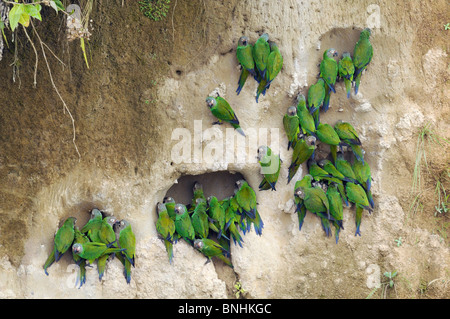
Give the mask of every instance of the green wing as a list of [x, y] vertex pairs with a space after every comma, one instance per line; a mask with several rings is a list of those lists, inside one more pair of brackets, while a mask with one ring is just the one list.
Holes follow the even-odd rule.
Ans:
[[320, 123], [317, 128], [315, 132], [320, 141], [329, 145], [338, 145], [341, 141], [338, 135], [332, 126], [326, 123]]
[[267, 63], [267, 67], [268, 77], [269, 82], [273, 81], [273, 80], [278, 74], [280, 72], [283, 65], [283, 58], [277, 46], [274, 45], [272, 50], [268, 57]]
[[239, 121], [231, 107], [227, 101], [221, 97], [216, 97], [217, 105], [211, 109], [212, 114], [215, 116], [219, 119], [227, 122], [235, 124], [239, 124]]
[[239, 63], [247, 70], [253, 70], [255, 66], [253, 58], [253, 49], [252, 51], [253, 46], [249, 44], [245, 46], [238, 46], [236, 51], [236, 55]]

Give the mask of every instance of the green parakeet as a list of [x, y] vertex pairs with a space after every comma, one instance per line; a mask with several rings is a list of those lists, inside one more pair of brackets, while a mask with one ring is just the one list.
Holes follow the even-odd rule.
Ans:
[[193, 197], [191, 201], [191, 206], [195, 208], [197, 201], [198, 198], [200, 198], [206, 201], [206, 198], [204, 194], [203, 185], [197, 181], [195, 181], [192, 188], [193, 193]]
[[94, 261], [104, 255], [108, 255], [113, 253], [120, 252], [126, 250], [123, 248], [111, 248], [107, 245], [103, 243], [97, 242], [88, 242], [83, 244], [79, 243], [72, 244], [72, 252], [76, 254], [82, 258], [88, 260], [91, 265]]
[[272, 41], [269, 41], [270, 53], [268, 57], [267, 64], [267, 81], [266, 88], [270, 88], [269, 87], [271, 83], [275, 78], [281, 70], [283, 65], [283, 58], [276, 43]]
[[344, 154], [341, 152], [337, 152], [337, 159], [335, 163], [335, 166], [338, 171], [343, 174], [346, 178], [354, 183], [358, 183], [356, 179], [356, 175], [353, 171], [351, 164], [344, 158]]
[[362, 185], [366, 192], [367, 197], [369, 201], [371, 207], [374, 208], [374, 203], [371, 191], [371, 181], [372, 179], [371, 174], [371, 170], [369, 165], [367, 162], [363, 163], [363, 162], [356, 159], [353, 164], [352, 167], [353, 171], [355, 174], [357, 181]]
[[320, 108], [323, 104], [325, 98], [326, 92], [326, 86], [325, 82], [323, 78], [319, 78], [316, 83], [310, 86], [308, 90], [308, 101], [309, 111], [313, 116], [316, 129], [320, 122]]
[[[113, 227], [117, 220], [115, 216], [107, 216], [103, 218], [101, 226], [98, 232], [98, 236], [101, 242], [107, 244], [111, 244], [116, 241], [115, 233]], [[98, 258], [97, 262], [97, 266], [99, 277], [100, 282], [105, 272], [106, 267], [106, 263], [109, 256], [106, 254]], [[112, 246], [116, 247], [116, 243]]]
[[194, 247], [199, 250], [202, 254], [208, 258], [208, 263], [211, 259], [211, 257], [216, 257], [223, 261], [229, 266], [232, 268], [234, 268], [230, 260], [227, 256], [228, 255], [229, 257], [229, 252], [225, 249], [218, 243], [210, 239], [206, 238], [201, 238], [203, 239], [196, 239], [194, 242]]
[[299, 119], [300, 126], [303, 132], [303, 134], [307, 134], [312, 135], [315, 133], [316, 129], [315, 122], [313, 116], [312, 116], [307, 108], [306, 102], [305, 98], [303, 94], [299, 94], [297, 97], [298, 104], [297, 105], [297, 115]]
[[297, 140], [297, 136], [300, 132], [300, 121], [298, 116], [297, 115], [297, 107], [295, 106], [291, 106], [287, 109], [287, 113], [284, 115], [283, 120], [283, 124], [288, 140], [288, 150], [292, 147], [294, 147]]
[[228, 199], [228, 205], [223, 205], [226, 206], [225, 213], [225, 218], [226, 224], [225, 229], [229, 231], [230, 235], [236, 245], [236, 242], [241, 248], [243, 240], [236, 225], [240, 222], [236, 219], [238, 218], [237, 213], [239, 209], [238, 205], [234, 197], [232, 197]]
[[320, 65], [320, 77], [324, 79], [326, 86], [325, 90], [326, 94], [322, 107], [322, 109], [325, 113], [329, 108], [330, 96], [331, 92], [336, 93], [335, 88], [335, 84], [338, 73], [338, 65], [336, 61], [335, 61], [333, 57], [338, 55], [337, 51], [332, 48], [325, 51], [323, 55], [323, 59]]
[[266, 79], [267, 74], [267, 65], [268, 59], [270, 52], [270, 46], [268, 42], [270, 36], [266, 33], [265, 33], [259, 37], [253, 46], [252, 51], [255, 64], [257, 72], [261, 79]]
[[309, 158], [307, 162], [308, 171], [310, 175], [315, 179], [313, 180], [320, 181], [325, 180], [329, 182], [343, 183], [341, 182], [343, 181], [338, 178], [329, 173], [325, 170], [320, 167], [316, 161], [312, 158]]
[[338, 242], [340, 229], [344, 229], [343, 226], [343, 210], [342, 199], [340, 193], [337, 188], [337, 184], [336, 186], [333, 182], [328, 188], [326, 194], [329, 202], [330, 214], [333, 219], [332, 222], [335, 227], [335, 233], [336, 245]]
[[288, 169], [288, 184], [297, 172], [300, 165], [307, 161], [308, 159], [312, 157], [316, 148], [316, 138], [313, 136], [299, 136], [296, 144], [294, 148], [291, 163]]
[[173, 257], [173, 242], [175, 230], [175, 224], [168, 214], [167, 210], [164, 204], [159, 202], [157, 204], [158, 218], [156, 223], [156, 227], [157, 231], [161, 236], [164, 242], [169, 259], [169, 263], [172, 263]]
[[320, 141], [330, 146], [330, 151], [332, 155], [333, 160], [335, 161], [337, 156], [337, 147], [340, 145], [341, 141], [338, 135], [332, 126], [326, 123], [320, 123], [317, 128], [315, 134]]
[[74, 217], [70, 217], [65, 220], [63, 224], [58, 230], [54, 238], [54, 245], [53, 250], [49, 256], [44, 264], [43, 269], [44, 267], [44, 271], [48, 276], [47, 268], [49, 268], [54, 262], [58, 262], [63, 255], [69, 248], [72, 244], [74, 240], [75, 234], [74, 227], [77, 219]]
[[340, 138], [343, 144], [350, 146], [356, 158], [364, 163], [364, 152], [361, 147], [361, 142], [359, 138], [358, 134], [354, 127], [348, 122], [343, 122], [342, 120], [338, 120], [335, 125], [334, 128], [336, 132]]
[[331, 236], [331, 230], [329, 221], [331, 217], [329, 210], [329, 203], [326, 194], [322, 188], [318, 187], [313, 187], [309, 188], [305, 187], [298, 187], [295, 191], [295, 196], [303, 200], [303, 202], [307, 210], [308, 211], [316, 215], [320, 218], [323, 230], [324, 230], [327, 236]]
[[347, 196], [349, 201], [355, 203], [356, 205], [368, 210], [371, 214], [372, 210], [372, 208], [368, 205], [370, 205], [365, 191], [363, 187], [361, 185], [352, 183], [346, 183], [346, 188]]
[[353, 76], [355, 71], [355, 69], [350, 53], [346, 52], [344, 52], [342, 57], [339, 61], [338, 65], [339, 75], [344, 81], [345, 86], [347, 95], [347, 98], [350, 98], [351, 88], [351, 84], [353, 80]]
[[191, 220], [190, 216], [185, 205], [181, 204], [176, 204], [175, 207], [176, 216], [175, 223], [175, 227], [177, 234], [185, 240], [192, 245], [195, 238], [195, 232]]
[[318, 162], [319, 167], [321, 168], [329, 174], [336, 178], [340, 180], [338, 183], [338, 181], [333, 181], [333, 182], [336, 186], [338, 189], [340, 194], [346, 205], [347, 206], [349, 205], [347, 199], [343, 182], [339, 182], [341, 181], [351, 182], [351, 180], [346, 177], [338, 170], [337, 169], [330, 160], [326, 159], [323, 159]]
[[197, 237], [202, 238], [207, 238], [209, 234], [209, 221], [207, 213], [206, 214], [207, 205], [206, 201], [199, 197], [196, 201], [196, 205], [193, 214], [191, 215], [191, 219], [194, 230]]
[[108, 217], [103, 218], [101, 227], [99, 232], [99, 236], [100, 242], [102, 242], [106, 244], [110, 244], [116, 241], [115, 233], [113, 227], [117, 220], [116, 217], [112, 216], [106, 216]]
[[103, 216], [100, 210], [99, 210], [95, 208], [91, 210], [91, 216], [89, 221], [82, 227], [81, 232], [83, 233], [87, 233], [87, 234], [91, 241], [96, 242], [101, 242], [101, 240], [99, 237], [99, 232], [102, 225], [103, 220]]
[[[207, 201], [208, 207], [207, 212], [210, 218], [210, 228], [216, 232], [218, 233], [218, 238], [220, 238], [223, 234], [224, 236], [225, 226], [225, 211], [224, 209], [218, 200], [216, 196], [208, 196]], [[211, 227], [211, 222], [214, 226], [215, 227]]]
[[[79, 273], [76, 282], [77, 284], [79, 281], [79, 289], [86, 281], [86, 260], [84, 259], [72, 252], [72, 257], [75, 262], [79, 267]], [[79, 243], [83, 244], [89, 242], [90, 242], [89, 238], [80, 231], [79, 228], [75, 226], [75, 237], [73, 243], [74, 244]]]
[[237, 59], [241, 66], [241, 73], [238, 85], [238, 89], [236, 91], [238, 95], [242, 89], [249, 74], [256, 78], [255, 65], [253, 55], [253, 49], [252, 51], [253, 46], [249, 42], [248, 36], [243, 36], [238, 40], [238, 45], [236, 51], [236, 55]]
[[264, 176], [262, 181], [259, 186], [259, 189], [262, 190], [272, 189], [272, 191], [276, 191], [275, 187], [279, 176], [281, 165], [281, 160], [279, 155], [273, 154], [272, 150], [267, 146], [260, 146], [257, 151], [258, 153], [257, 157], [261, 167], [261, 172]]
[[238, 204], [246, 215], [252, 219], [256, 218], [256, 205], [257, 207], [256, 195], [254, 191], [248, 184], [245, 180], [238, 180], [235, 184], [236, 188], [235, 195], [236, 200]]
[[362, 217], [362, 213], [363, 209], [367, 209], [371, 214], [372, 208], [368, 205], [370, 205], [365, 191], [361, 185], [352, 183], [346, 183], [346, 190], [347, 196], [349, 201], [355, 203], [356, 207], [356, 229], [355, 236], [360, 235], [361, 237], [360, 230], [360, 226]]
[[215, 98], [210, 96], [206, 100], [207, 105], [210, 109], [212, 114], [219, 120], [212, 124], [222, 124], [222, 120], [223, 121], [230, 123], [241, 135], [246, 136], [239, 124], [239, 121], [235, 113], [227, 101], [223, 98], [219, 96]]
[[170, 218], [174, 220], [175, 220], [176, 215], [174, 210], [175, 204], [176, 204], [174, 199], [171, 197], [165, 197], [163, 200], [163, 202], [165, 205]]
[[122, 220], [116, 222], [115, 226], [115, 230], [118, 235], [118, 241], [120, 247], [126, 249], [120, 253], [123, 257], [124, 265], [124, 275], [128, 285], [131, 280], [131, 266], [135, 267], [135, 262], [136, 240], [135, 235], [133, 231], [130, 223], [126, 220], [122, 219]]
[[353, 62], [355, 69], [354, 75], [355, 83], [355, 94], [357, 94], [359, 89], [362, 71], [364, 70], [371, 61], [373, 56], [373, 49], [372, 45], [369, 40], [371, 33], [370, 29], [366, 28], [361, 32], [360, 37], [354, 48]]
[[[301, 230], [306, 214], [306, 208], [304, 204], [304, 202], [302, 198], [298, 197], [296, 192], [294, 192], [294, 202], [296, 206], [296, 211], [298, 215], [299, 225], [299, 230]], [[295, 185], [294, 190], [298, 189], [300, 187], [307, 188], [311, 188], [312, 176], [308, 174], [306, 174], [301, 180], [297, 181]]]

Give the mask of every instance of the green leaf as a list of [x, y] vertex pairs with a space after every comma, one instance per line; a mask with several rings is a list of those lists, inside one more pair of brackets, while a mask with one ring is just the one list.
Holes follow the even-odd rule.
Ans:
[[24, 11], [24, 5], [22, 4], [15, 4], [9, 13], [9, 21], [12, 32], [16, 28], [18, 24], [22, 14]]
[[41, 8], [42, 8], [40, 4], [36, 4], [34, 5], [26, 5], [25, 7], [25, 11], [28, 15], [37, 19], [41, 21], [42, 21], [41, 15], [40, 14]]
[[50, 2], [54, 2], [59, 10], [62, 11], [66, 10], [65, 9], [64, 5], [62, 4], [60, 0], [55, 0]]
[[30, 15], [24, 12], [24, 13], [21, 14], [19, 21], [19, 23], [26, 27], [30, 26], [29, 25], [30, 19]]

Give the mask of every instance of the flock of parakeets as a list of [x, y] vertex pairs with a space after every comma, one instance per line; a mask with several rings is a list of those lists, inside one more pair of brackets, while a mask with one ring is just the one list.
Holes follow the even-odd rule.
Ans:
[[[300, 231], [307, 211], [317, 215], [327, 236], [331, 235], [330, 225], [334, 225], [336, 244], [339, 238], [339, 232], [343, 227], [343, 205], [349, 206], [349, 202], [354, 203], [356, 207], [356, 235], [361, 235], [360, 228], [363, 209], [367, 209], [371, 213], [374, 207], [374, 203], [371, 191], [371, 174], [369, 165], [364, 160], [364, 152], [357, 132], [351, 124], [340, 120], [333, 127], [329, 124], [320, 122], [320, 111], [326, 112], [329, 108], [331, 92], [335, 93], [335, 84], [338, 77], [344, 80], [347, 96], [350, 97], [351, 85], [354, 79], [356, 94], [359, 87], [362, 72], [371, 61], [373, 54], [373, 49], [369, 39], [371, 30], [365, 29], [361, 32], [359, 41], [355, 44], [353, 60], [349, 53], [344, 53], [341, 60], [337, 63], [333, 57], [337, 56], [337, 52], [333, 49], [326, 50], [323, 55], [323, 59], [320, 64], [320, 73], [317, 82], [309, 87], [306, 100], [305, 96], [300, 93], [297, 97], [297, 105], [289, 107], [283, 119], [283, 125], [288, 138], [288, 149], [293, 148], [293, 155], [288, 174], [288, 184], [292, 179], [302, 163], [307, 163], [308, 173], [300, 180], [296, 182], [294, 189], [294, 197], [299, 220]], [[329, 145], [332, 161], [326, 158], [319, 160], [315, 158], [316, 141]], [[344, 156], [344, 150], [350, 148], [353, 155], [353, 165]]]
[[[265, 33], [258, 38], [254, 45], [250, 44], [248, 37], [243, 36], [239, 39], [236, 51], [236, 56], [241, 68], [241, 72], [238, 83], [237, 94], [239, 95], [249, 75], [250, 75], [259, 83], [256, 94], [256, 102], [258, 102], [260, 94], [264, 95], [269, 88], [272, 82], [281, 70], [283, 63], [283, 58], [275, 42], [269, 40], [269, 35]], [[230, 123], [241, 135], [245, 136], [235, 112], [224, 98], [219, 96], [215, 97], [209, 96], [206, 99], [206, 103], [212, 114], [219, 120], [212, 124], [222, 124], [224, 121]]]
[[74, 216], [67, 218], [55, 234], [54, 241], [54, 247], [43, 266], [45, 274], [49, 275], [47, 270], [54, 262], [58, 262], [65, 253], [70, 250], [72, 254], [73, 259], [80, 269], [77, 279], [80, 288], [86, 281], [86, 266], [91, 266], [97, 259], [97, 267], [100, 282], [104, 274], [108, 257], [112, 258], [116, 257], [120, 260], [124, 267], [124, 275], [129, 285], [131, 278], [131, 266], [135, 267], [135, 250], [136, 240], [130, 224], [126, 219], [118, 220], [113, 216], [106, 216], [99, 210], [95, 208], [91, 212], [91, 219], [80, 229], [75, 225], [77, 220]]
[[198, 181], [193, 184], [193, 196], [190, 205], [179, 204], [171, 197], [165, 197], [162, 203], [157, 203], [158, 218], [156, 224], [157, 232], [164, 242], [170, 264], [174, 261], [173, 245], [181, 239], [198, 250], [210, 261], [212, 257], [217, 257], [233, 269], [230, 253], [230, 240], [242, 247], [243, 239], [240, 232], [244, 235], [251, 230], [252, 224], [257, 235], [261, 235], [264, 224], [257, 210], [256, 194], [245, 180], [240, 180], [235, 183], [234, 195], [221, 200], [214, 196], [205, 197], [203, 187]]
[[[318, 81], [308, 88], [307, 99], [301, 93], [297, 97], [297, 105], [289, 107], [283, 119], [283, 125], [288, 138], [288, 150], [292, 147], [293, 153], [288, 175], [288, 184], [293, 178], [301, 164], [307, 162], [308, 172], [294, 187], [294, 199], [301, 229], [307, 210], [319, 217], [326, 235], [331, 237], [331, 224], [335, 227], [336, 244], [343, 225], [343, 205], [356, 204], [356, 235], [361, 235], [360, 228], [363, 210], [373, 211], [374, 203], [371, 192], [371, 174], [369, 165], [364, 160], [364, 154], [358, 134], [350, 123], [339, 121], [333, 126], [320, 122], [320, 111], [326, 112], [330, 104], [331, 93], [336, 93], [335, 86], [337, 79], [343, 79], [348, 99], [353, 81], [355, 85], [355, 95], [358, 91], [362, 73], [372, 59], [373, 49], [369, 40], [370, 30], [364, 28], [354, 49], [353, 56], [346, 52], [338, 62], [333, 58], [338, 55], [335, 49], [329, 49], [323, 53]], [[211, 257], [217, 257], [233, 268], [230, 257], [230, 240], [242, 247], [243, 240], [240, 231], [245, 235], [253, 224], [256, 234], [261, 235], [264, 224], [257, 210], [256, 194], [245, 180], [236, 182], [234, 195], [219, 201], [215, 196], [205, 198], [201, 184], [194, 183], [192, 202], [187, 206], [176, 202], [173, 198], [167, 197], [157, 205], [158, 218], [156, 224], [157, 231], [164, 243], [171, 264], [173, 260], [173, 245], [181, 238], [205, 255], [210, 262]], [[135, 237], [130, 224], [125, 220], [117, 221], [114, 216], [105, 216], [97, 209], [92, 209], [90, 219], [80, 231], [75, 225], [77, 218], [69, 217], [55, 235], [54, 248], [44, 265], [44, 271], [48, 275], [47, 270], [54, 262], [58, 262], [64, 253], [71, 248], [74, 260], [80, 267], [79, 279], [80, 287], [85, 283], [87, 262], [92, 265], [96, 259], [100, 281], [104, 273], [107, 259], [114, 255], [124, 264], [124, 275], [128, 284], [131, 278], [131, 266], [135, 266]], [[263, 95], [282, 68], [283, 59], [277, 46], [265, 32], [252, 46], [245, 35], [239, 39], [236, 55], [241, 68], [237, 92], [239, 96], [249, 74], [259, 83], [256, 94], [256, 102]], [[257, 157], [262, 169], [272, 166], [275, 160], [277, 169], [267, 170], [259, 186], [259, 190], [275, 190], [281, 167], [281, 159], [267, 146], [259, 146]], [[212, 114], [219, 120], [213, 124], [229, 123], [241, 134], [245, 136], [235, 112], [224, 98], [208, 96], [206, 102]], [[332, 160], [326, 159], [316, 160], [315, 153], [317, 140], [329, 146]], [[344, 158], [344, 148], [350, 148], [354, 156], [352, 164]]]

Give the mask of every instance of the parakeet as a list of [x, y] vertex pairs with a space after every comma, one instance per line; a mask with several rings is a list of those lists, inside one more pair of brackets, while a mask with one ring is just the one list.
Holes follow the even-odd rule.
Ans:
[[298, 104], [297, 105], [297, 116], [298, 116], [301, 129], [303, 132], [303, 134], [307, 134], [312, 135], [315, 133], [316, 129], [315, 122], [313, 116], [312, 116], [307, 108], [306, 102], [305, 98], [303, 94], [299, 94], [297, 97]]
[[358, 183], [356, 179], [356, 175], [353, 171], [351, 164], [344, 158], [344, 154], [341, 152], [337, 152], [337, 158], [335, 164], [336, 169], [345, 176], [347, 180], [349, 180], [353, 183]]
[[270, 52], [270, 46], [268, 42], [270, 36], [266, 33], [265, 33], [259, 37], [253, 46], [252, 50], [254, 62], [255, 62], [256, 69], [261, 79], [265, 79], [267, 80], [266, 76], [268, 59]]
[[158, 218], [156, 224], [157, 232], [161, 235], [164, 242], [169, 259], [169, 263], [172, 263], [173, 257], [173, 241], [175, 230], [175, 224], [173, 220], [169, 216], [166, 207], [163, 203], [158, 202], [157, 205]]
[[239, 230], [236, 225], [240, 222], [236, 219], [238, 218], [237, 212], [239, 208], [237, 203], [234, 197], [230, 197], [227, 201], [228, 201], [228, 205], [224, 204], [225, 212], [225, 218], [226, 224], [225, 229], [229, 231], [230, 235], [236, 245], [236, 242], [241, 248], [242, 246], [243, 240], [241, 235], [239, 234]]
[[295, 191], [295, 196], [303, 200], [303, 202], [307, 210], [308, 211], [316, 215], [320, 218], [323, 230], [324, 230], [327, 236], [331, 236], [331, 230], [329, 221], [331, 217], [329, 210], [329, 204], [328, 199], [325, 193], [322, 188], [318, 187], [313, 187], [309, 188], [305, 187], [298, 187]]
[[176, 233], [184, 239], [189, 243], [190, 243], [191, 245], [195, 238], [195, 232], [192, 224], [190, 215], [189, 214], [185, 205], [181, 204], [176, 204], [175, 207], [175, 211], [176, 215], [175, 224]]
[[[210, 218], [209, 222], [210, 224], [210, 228], [219, 234], [217, 236], [219, 239], [225, 231], [225, 211], [224, 209], [218, 200], [216, 196], [209, 196], [207, 199], [208, 209], [207, 207], [207, 212]], [[211, 227], [211, 223], [213, 226], [215, 227]]]
[[[79, 289], [86, 281], [86, 260], [84, 259], [72, 252], [72, 257], [75, 262], [79, 267], [79, 273], [76, 282], [77, 284], [79, 281]], [[76, 225], [74, 229], [75, 231], [75, 235], [74, 239], [73, 244], [79, 243], [83, 244], [88, 242], [90, 241], [88, 237], [81, 232], [77, 226]]]
[[103, 218], [101, 227], [99, 231], [99, 236], [100, 242], [102, 242], [106, 244], [110, 244], [114, 242], [116, 240], [115, 233], [113, 227], [117, 220], [116, 217], [112, 216], [105, 216], [107, 217]]
[[176, 215], [174, 210], [175, 204], [176, 204], [174, 199], [171, 197], [165, 197], [163, 200], [163, 202], [165, 205], [170, 218], [174, 220], [175, 220]]
[[206, 198], [204, 194], [203, 185], [197, 181], [195, 181], [192, 188], [193, 193], [193, 197], [191, 201], [191, 205], [195, 207], [198, 198], [200, 198], [206, 201]]
[[87, 234], [91, 241], [96, 242], [101, 242], [101, 240], [99, 237], [99, 232], [102, 225], [103, 220], [103, 216], [100, 210], [99, 210], [95, 208], [91, 210], [91, 216], [89, 221], [82, 227], [81, 232], [83, 233], [87, 233]]
[[326, 94], [323, 102], [322, 109], [325, 113], [328, 110], [329, 106], [331, 92], [336, 93], [335, 88], [335, 84], [338, 73], [338, 65], [336, 61], [335, 61], [333, 57], [338, 55], [337, 51], [332, 48], [325, 51], [323, 55], [323, 59], [320, 65], [320, 77], [323, 78], [326, 84], [325, 91]]
[[346, 190], [347, 196], [349, 201], [355, 203], [356, 207], [356, 216], [355, 220], [356, 224], [356, 230], [355, 235], [361, 235], [360, 231], [360, 227], [362, 216], [363, 209], [367, 209], [371, 214], [372, 209], [367, 198], [366, 193], [362, 186], [358, 184], [350, 183], [346, 183]]
[[349, 201], [355, 203], [357, 207], [358, 206], [363, 208], [367, 210], [371, 213], [373, 209], [368, 205], [370, 205], [365, 191], [363, 187], [361, 185], [352, 183], [346, 183], [346, 190], [347, 196]]
[[[98, 233], [98, 236], [101, 242], [108, 245], [114, 243], [116, 239], [115, 233], [113, 227], [117, 220], [115, 216], [107, 216], [102, 219], [102, 224]], [[109, 256], [110, 255], [106, 254], [98, 258], [97, 262], [97, 266], [99, 277], [100, 282], [105, 272], [106, 262]], [[118, 247], [115, 243], [114, 245], [109, 245], [111, 246]]]
[[312, 157], [316, 148], [316, 138], [313, 136], [301, 136], [300, 132], [298, 139], [294, 148], [291, 163], [288, 169], [288, 183], [290, 182], [298, 170], [301, 164], [305, 162]]
[[215, 98], [210, 96], [209, 95], [206, 99], [207, 106], [210, 108], [211, 112], [218, 120], [212, 124], [222, 124], [222, 120], [223, 121], [230, 123], [239, 133], [245, 137], [245, 134], [239, 124], [239, 121], [235, 113], [227, 101], [223, 98], [219, 96]]
[[135, 235], [133, 231], [130, 223], [126, 220], [122, 219], [122, 220], [116, 222], [115, 226], [115, 230], [118, 235], [118, 240], [120, 248], [124, 248], [125, 250], [119, 253], [123, 256], [124, 264], [124, 274], [128, 285], [131, 279], [131, 266], [135, 267], [135, 260], [136, 240]]
[[340, 193], [337, 188], [337, 184], [336, 186], [333, 182], [328, 188], [326, 194], [329, 204], [330, 214], [333, 219], [332, 222], [335, 227], [335, 234], [336, 244], [338, 243], [340, 230], [343, 229], [343, 210], [342, 199]]
[[236, 91], [238, 95], [243, 87], [248, 76], [249, 73], [254, 77], [256, 77], [255, 67], [255, 63], [254, 63], [252, 46], [249, 42], [248, 36], [243, 36], [238, 40], [238, 45], [236, 51], [236, 55], [237, 59], [241, 66], [241, 73], [238, 85], [238, 89]]
[[364, 152], [361, 146], [361, 142], [357, 132], [351, 124], [347, 122], [343, 122], [342, 120], [338, 120], [335, 125], [334, 128], [336, 132], [340, 138], [343, 144], [345, 144], [351, 147], [353, 153], [358, 160], [364, 162]]
[[272, 189], [272, 191], [276, 191], [275, 187], [279, 176], [281, 165], [281, 160], [279, 155], [273, 154], [271, 149], [267, 146], [260, 146], [257, 151], [258, 153], [257, 157], [261, 167], [261, 172], [264, 176], [262, 181], [259, 186], [259, 189], [262, 190]]
[[191, 220], [196, 236], [200, 238], [207, 238], [209, 233], [209, 221], [207, 213], [206, 214], [207, 205], [206, 201], [199, 197], [196, 201], [196, 205], [193, 213], [191, 216]]
[[229, 252], [216, 242], [210, 239], [206, 238], [202, 238], [200, 239], [196, 239], [194, 242], [194, 247], [197, 249], [204, 255], [208, 258], [208, 263], [211, 259], [211, 257], [216, 257], [223, 261], [229, 266], [232, 268], [234, 268], [230, 260], [227, 256], [229, 256]]
[[326, 123], [320, 123], [317, 128], [315, 134], [320, 141], [330, 146], [330, 151], [332, 155], [333, 160], [335, 161], [337, 156], [337, 147], [340, 145], [341, 141], [338, 135], [332, 126]]
[[323, 104], [325, 98], [326, 92], [326, 86], [325, 82], [323, 78], [319, 78], [316, 83], [310, 86], [308, 90], [308, 101], [309, 111], [313, 116], [316, 129], [320, 122], [320, 108]]
[[54, 245], [53, 250], [49, 256], [44, 264], [43, 269], [44, 267], [44, 271], [48, 276], [47, 268], [51, 266], [54, 262], [58, 262], [63, 255], [69, 248], [72, 244], [74, 240], [75, 236], [75, 232], [74, 227], [77, 220], [75, 217], [70, 217], [65, 220], [63, 224], [58, 230], [54, 238]]
[[256, 216], [256, 205], [257, 207], [256, 195], [254, 191], [248, 184], [245, 180], [238, 180], [235, 184], [236, 188], [235, 195], [236, 200], [242, 210], [249, 218], [254, 219]]
[[342, 179], [341, 181], [338, 177], [336, 177], [329, 173], [325, 170], [320, 167], [315, 159], [311, 158], [307, 160], [308, 173], [315, 179], [313, 180], [320, 181], [325, 180], [331, 182], [342, 183]]
[[[301, 230], [306, 214], [306, 208], [304, 205], [303, 199], [299, 197], [298, 197], [296, 192], [294, 192], [294, 202], [296, 206], [296, 211], [298, 215], [299, 225], [299, 230]], [[301, 180], [297, 181], [295, 185], [294, 190], [298, 189], [300, 187], [309, 188], [313, 187], [311, 186], [312, 176], [308, 174], [306, 174]]]
[[334, 177], [338, 179], [339, 180], [331, 180], [331, 182], [335, 184], [335, 185], [338, 189], [340, 194], [346, 205], [347, 206], [349, 205], [348, 202], [345, 191], [344, 184], [344, 183], [340, 181], [352, 182], [348, 179], [338, 170], [336, 168], [330, 160], [326, 159], [323, 159], [318, 162], [319, 167], [321, 168], [329, 174]]
[[358, 182], [362, 185], [366, 192], [367, 197], [369, 201], [371, 207], [374, 208], [374, 203], [371, 191], [371, 181], [372, 179], [371, 174], [371, 170], [369, 165], [367, 162], [363, 163], [363, 162], [356, 159], [353, 164], [352, 167], [354, 173]]
[[112, 248], [107, 245], [103, 243], [97, 242], [88, 242], [83, 244], [79, 243], [72, 244], [72, 252], [76, 254], [82, 258], [88, 260], [91, 265], [95, 260], [104, 255], [108, 255], [113, 253], [120, 252], [126, 250], [123, 248]]
[[362, 71], [364, 70], [371, 61], [373, 56], [373, 49], [372, 45], [369, 40], [371, 33], [370, 29], [366, 28], [361, 32], [360, 37], [354, 48], [353, 62], [355, 69], [354, 75], [355, 83], [355, 94], [357, 94], [359, 89]]
[[295, 144], [297, 140], [297, 135], [299, 134], [300, 130], [300, 123], [299, 118], [297, 115], [297, 107], [295, 106], [291, 106], [287, 109], [287, 113], [284, 115], [283, 120], [283, 124], [288, 140], [288, 151], [291, 147], [295, 146]]
[[351, 88], [351, 84], [353, 80], [353, 76], [355, 71], [355, 69], [350, 53], [346, 52], [344, 52], [342, 57], [339, 61], [338, 65], [339, 75], [344, 81], [345, 86], [347, 95], [347, 98], [350, 98]]
[[267, 64], [267, 81], [266, 88], [268, 89], [271, 83], [275, 78], [281, 70], [283, 65], [283, 58], [276, 43], [272, 41], [269, 41], [270, 53], [268, 57]]

